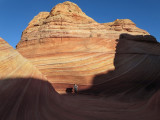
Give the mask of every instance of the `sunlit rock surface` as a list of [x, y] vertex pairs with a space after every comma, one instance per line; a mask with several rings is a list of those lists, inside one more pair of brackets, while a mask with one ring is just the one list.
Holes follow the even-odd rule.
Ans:
[[0, 39], [0, 79], [15, 78], [32, 78], [45, 79], [47, 78], [43, 75], [42, 75], [40, 71], [35, 67], [26, 59], [19, 53], [10, 46], [6, 41], [1, 38]]
[[[84, 118], [75, 114], [76, 110], [73, 105], [70, 109], [65, 102], [64, 104], [64, 98], [60, 99], [60, 95], [55, 91], [51, 84], [47, 81], [45, 76], [41, 74], [41, 72], [35, 67], [26, 59], [10, 46], [6, 41], [1, 38], [0, 39], [0, 119], [3, 120], [43, 120], [48, 119], [46, 120], [51, 120], [60, 119], [58, 120], [70, 119], [77, 116], [80, 119]], [[61, 112], [62, 115], [58, 114]], [[70, 112], [69, 114], [67, 113]]]
[[94, 77], [93, 82], [94, 83], [90, 89], [84, 92], [88, 92], [90, 93], [110, 95], [122, 93], [125, 95], [130, 95], [128, 96], [136, 98], [139, 97], [148, 97], [157, 90], [158, 86], [159, 88], [160, 66], [159, 62], [160, 60], [160, 43], [158, 43], [154, 37], [149, 35], [144, 36], [142, 35], [137, 35], [135, 36], [127, 34], [121, 34], [120, 38], [117, 41], [117, 42], [114, 59], [113, 61], [115, 69], [110, 71], [106, 73], [99, 74]]
[[116, 35], [117, 34], [126, 33], [134, 35], [143, 35], [141, 34], [145, 35], [150, 34], [144, 30], [140, 29], [141, 28], [136, 27], [136, 24], [130, 20], [128, 19], [118, 19], [113, 22], [107, 23], [105, 23], [101, 24], [103, 25], [107, 28], [105, 29], [111, 33]]
[[[107, 120], [105, 119], [124, 120], [159, 120], [159, 108], [158, 106], [160, 102], [159, 99], [159, 91], [155, 92], [159, 89], [159, 64], [156, 63], [159, 61], [159, 44], [155, 42], [142, 41], [135, 43], [135, 38], [137, 42], [137, 37], [132, 36], [133, 40], [128, 40], [125, 34], [121, 36], [123, 37], [119, 39], [118, 44], [116, 48], [117, 54], [122, 53], [127, 56], [125, 53], [126, 49], [130, 51], [127, 53], [131, 53], [134, 47], [126, 47], [133, 42], [139, 46], [144, 45], [141, 50], [145, 50], [145, 46], [152, 44], [152, 49], [145, 51], [150, 54], [145, 54], [141, 56], [135, 54], [134, 56], [130, 55], [127, 57], [116, 57], [115, 61], [116, 63], [116, 59], [120, 62], [117, 67], [115, 63], [115, 69], [113, 72], [115, 77], [110, 78], [107, 82], [102, 75], [101, 81], [97, 81], [103, 83], [101, 87], [94, 86], [87, 91], [84, 93], [89, 95], [83, 95], [79, 94], [75, 95], [61, 96], [57, 94], [53, 87], [39, 71], [25, 59], [15, 50], [11, 47], [2, 39], [0, 37], [0, 71], [1, 75], [0, 86], [0, 118], [3, 120], [51, 120], [55, 119], [60, 120], [70, 120], [74, 119], [81, 120]], [[121, 45], [120, 40], [126, 46], [122, 49], [118, 50]], [[145, 64], [145, 70], [139, 69], [144, 67]], [[128, 74], [132, 72], [129, 70], [133, 70], [133, 74]], [[92, 94], [98, 94], [98, 96], [90, 95]], [[89, 94], [88, 94], [91, 89], [93, 91]], [[141, 78], [137, 78], [137, 76], [141, 76]], [[141, 51], [141, 54], [146, 53]], [[126, 78], [124, 82], [123, 77]], [[120, 68], [123, 71], [119, 71]], [[127, 67], [129, 69], [126, 71]], [[157, 52], [153, 51], [157, 50]], [[132, 62], [136, 60], [136, 62]], [[150, 71], [148, 71], [150, 67]], [[127, 74], [129, 75], [127, 78]]]
[[[31, 21], [26, 29], [23, 33], [21, 41], [17, 44], [17, 50], [26, 58], [24, 58], [4, 41], [0, 38], [0, 119], [5, 120], [78, 120], [159, 120], [160, 104], [160, 96], [159, 92], [160, 84], [159, 80], [160, 76], [160, 45], [153, 36], [150, 36], [147, 32], [136, 27], [134, 23], [130, 20], [116, 20], [115, 22], [106, 24], [99, 24], [84, 14], [78, 6], [70, 2], [66, 2], [56, 6], [50, 12], [42, 12]], [[54, 86], [59, 93], [64, 93], [67, 88], [72, 88], [75, 83], [79, 85], [79, 90], [78, 94], [60, 95], [57, 94], [53, 87]]]
[[[135, 35], [149, 35], [147, 32], [136, 27], [136, 25], [130, 20], [116, 20], [115, 22], [106, 24], [100, 24], [95, 21], [91, 18], [86, 15], [76, 4], [69, 2], [65, 2], [59, 4], [52, 9], [50, 13], [48, 12], [41, 12], [30, 22], [28, 27], [23, 31], [22, 37], [20, 41], [17, 46], [17, 50], [25, 57], [31, 61], [48, 79], [54, 86], [56, 90], [60, 93], [65, 91], [67, 87], [72, 87], [75, 83], [79, 85], [79, 89], [83, 89], [88, 88], [94, 84], [93, 78], [98, 74], [107, 73], [111, 70], [115, 70], [114, 61], [116, 51], [117, 41], [122, 33], [129, 33]], [[117, 27], [121, 29], [123, 30], [117, 30]]]

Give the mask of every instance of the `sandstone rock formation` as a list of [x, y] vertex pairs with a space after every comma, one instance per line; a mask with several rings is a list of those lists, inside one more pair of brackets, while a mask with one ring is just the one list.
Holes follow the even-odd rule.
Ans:
[[89, 90], [85, 91], [85, 93], [90, 92], [88, 93], [102, 94], [102, 93], [108, 96], [117, 94], [121, 93], [121, 95], [122, 95], [136, 99], [137, 98], [150, 97], [160, 86], [159, 87], [160, 69], [160, 63], [159, 65], [160, 57], [160, 45], [153, 36], [148, 36], [150, 35], [144, 36], [139, 35], [135, 36], [126, 34], [123, 34], [119, 37], [121, 38], [116, 41], [118, 42], [116, 48], [114, 60], [114, 65], [115, 69], [104, 74], [100, 74], [96, 76], [95, 77], [93, 81], [94, 84], [92, 86]]
[[1, 38], [0, 39], [0, 79], [15, 78], [36, 78], [44, 80], [47, 78], [43, 75], [42, 75], [40, 71], [35, 67], [26, 59], [20, 54], [9, 45], [6, 41]]
[[[60, 98], [61, 97], [57, 94], [52, 86], [48, 81], [47, 83], [46, 77], [35, 67], [26, 59], [22, 56], [15, 50], [5, 41], [1, 38], [0, 39], [0, 119], [3, 120], [38, 120], [47, 118], [47, 120], [51, 120], [59, 118], [60, 119], [71, 119], [73, 115], [66, 114], [67, 112], [63, 109], [66, 109], [71, 112], [71, 111], [75, 111], [74, 109], [68, 108], [62, 104], [64, 99]], [[61, 118], [59, 114], [59, 113], [61, 112], [62, 113]], [[80, 119], [84, 117], [79, 117]]]
[[84, 13], [82, 11], [76, 4], [69, 2], [65, 2], [60, 4], [59, 4], [52, 9], [50, 13], [48, 12], [41, 12], [30, 22], [28, 27], [23, 31], [22, 37], [20, 41], [17, 46], [17, 50], [25, 57], [30, 60], [48, 79], [54, 86], [58, 92], [65, 92], [66, 88], [72, 87], [74, 83], [78, 84], [80, 89], [88, 88], [94, 84], [93, 80], [96, 75], [108, 72], [115, 69], [114, 62], [115, 55], [116, 51], [117, 40], [122, 33], [129, 33], [133, 35], [149, 35], [147, 32], [136, 27], [136, 25], [130, 20], [116, 20], [115, 22], [107, 24], [102, 24], [98, 23]]
[[[160, 45], [153, 36], [150, 36], [147, 32], [136, 27], [134, 23], [130, 20], [117, 20], [113, 23], [101, 24], [98, 23], [91, 18], [85, 15], [76, 4], [69, 2], [65, 2], [58, 5], [51, 10], [51, 12], [42, 12], [38, 15], [30, 22], [28, 27], [23, 32], [21, 41], [17, 44], [17, 49], [24, 57], [11, 47], [0, 37], [0, 119], [5, 120], [73, 120], [104, 120], [108, 119], [121, 120], [159, 120], [159, 116], [160, 94], [159, 90], [160, 86], [159, 77], [160, 79]], [[59, 93], [65, 92], [66, 88], [72, 87], [75, 83], [79, 85], [80, 92], [78, 93], [89, 94], [84, 96], [80, 94], [68, 96], [61, 96], [56, 93], [53, 87], [54, 86]], [[90, 94], [99, 95], [95, 97]]]
[[[30, 63], [24, 58], [6, 42], [0, 38], [0, 89], [0, 118], [3, 120], [51, 120], [55, 119], [62, 120], [71, 120], [76, 118], [78, 120], [82, 120], [114, 119], [121, 120], [119, 119], [142, 120], [142, 119], [149, 120], [159, 120], [159, 114], [157, 115], [159, 111], [159, 107], [156, 106], [159, 105], [159, 92], [156, 93], [150, 100], [146, 106], [146, 99], [142, 102], [125, 102], [121, 102], [115, 92], [132, 92], [128, 94], [130, 95], [134, 91], [141, 93], [141, 91], [144, 93], [143, 89], [145, 88], [145, 84], [150, 85], [146, 90], [148, 91], [147, 94], [143, 94], [143, 96], [150, 95], [154, 90], [159, 88], [158, 84], [157, 77], [160, 78], [157, 69], [160, 68], [158, 64], [156, 64], [159, 60], [159, 52], [158, 50], [156, 54], [154, 49], [159, 50], [159, 44], [155, 42], [142, 41], [136, 43], [135, 40], [137, 41], [137, 37], [132, 39], [128, 41], [126, 35], [121, 38], [125, 43], [123, 47], [117, 45], [117, 50], [118, 47], [123, 48], [116, 53], [124, 53], [129, 45], [133, 42], [139, 45], [146, 44], [142, 47], [143, 51], [150, 43], [155, 47], [145, 52], [151, 51], [149, 54], [140, 55], [138, 54], [134, 56], [129, 54], [130, 58], [122, 60], [122, 56], [117, 60], [121, 62], [116, 67], [126, 70], [127, 68], [132, 69], [132, 68], [129, 66], [135, 67], [139, 67], [137, 72], [136, 76], [142, 76], [141, 78], [145, 78], [144, 75], [138, 75], [137, 73], [140, 72], [139, 74], [146, 73], [146, 78], [149, 78], [147, 83], [146, 79], [140, 79], [143, 81], [131, 81], [135, 79], [132, 74], [133, 79], [127, 79], [129, 84], [123, 84], [128, 82], [126, 81], [122, 81], [125, 74], [129, 74], [129, 72], [121, 73], [121, 75], [116, 76], [111, 80], [110, 88], [104, 83], [105, 86], [101, 86], [102, 89], [98, 89], [106, 92], [108, 89], [112, 88], [109, 95], [112, 94], [113, 98], [112, 97], [108, 99], [103, 97], [100, 99], [96, 97], [82, 96], [70, 96], [66, 97], [58, 95], [50, 83], [46, 81], [44, 76]], [[152, 65], [147, 66], [145, 71], [142, 73], [140, 68], [148, 63]], [[134, 66], [132, 62], [136, 60], [137, 64]], [[130, 50], [131, 53], [134, 49], [134, 45]], [[132, 71], [135, 75], [136, 69], [133, 69], [134, 71]], [[96, 93], [100, 91], [92, 89]], [[148, 68], [153, 68], [149, 71], [148, 73]], [[135, 83], [136, 87], [133, 87], [133, 83]], [[117, 82], [122, 82], [121, 84], [117, 84]], [[144, 61], [144, 65], [140, 64]], [[149, 108], [146, 112], [146, 107]], [[157, 67], [154, 70], [153, 67]], [[118, 80], [115, 78], [118, 77]], [[104, 81], [104, 77], [102, 80]], [[117, 72], [120, 73], [121, 71]]]
[[149, 35], [149, 33], [144, 30], [141, 29], [135, 26], [137, 25], [130, 20], [128, 19], [118, 19], [113, 22], [107, 23], [105, 23], [101, 24], [104, 25], [106, 28], [106, 30], [111, 32], [112, 33], [117, 34], [126, 33], [134, 35]]

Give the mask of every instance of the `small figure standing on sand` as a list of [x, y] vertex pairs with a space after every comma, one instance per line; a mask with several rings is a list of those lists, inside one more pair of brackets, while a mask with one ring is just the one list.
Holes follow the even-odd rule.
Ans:
[[74, 84], [74, 88], [73, 86], [74, 90], [75, 91], [73, 92], [77, 94], [78, 92], [78, 85]]

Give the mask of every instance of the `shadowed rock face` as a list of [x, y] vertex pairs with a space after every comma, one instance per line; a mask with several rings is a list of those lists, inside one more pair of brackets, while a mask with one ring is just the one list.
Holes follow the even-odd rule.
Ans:
[[[0, 38], [0, 118], [3, 120], [65, 120], [107, 120], [105, 119], [113, 120], [159, 120], [159, 116], [160, 92], [159, 93], [160, 84], [159, 80], [160, 76], [160, 45], [153, 36], [150, 36], [147, 32], [135, 27], [135, 24], [129, 20], [117, 20], [113, 23], [102, 25], [85, 15], [78, 6], [70, 2], [65, 2], [54, 7], [50, 13], [46, 12], [42, 12], [31, 21], [26, 29], [23, 33], [21, 40], [17, 46], [17, 50], [28, 59], [23, 58], [19, 53], [8, 45], [4, 40]], [[72, 96], [61, 96], [57, 94], [52, 86], [52, 83], [59, 93], [64, 92], [67, 88], [72, 87], [75, 83], [79, 85], [80, 93], [98, 95], [97, 97], [89, 95], [85, 96], [80, 94]], [[45, 75], [50, 82], [46, 81], [44, 75]], [[131, 35], [121, 33], [130, 33]]]
[[[76, 4], [69, 2], [65, 2], [60, 4], [59, 4], [52, 9], [50, 13], [48, 12], [42, 12], [39, 14], [30, 22], [28, 27], [23, 32], [22, 37], [20, 41], [17, 46], [17, 50], [25, 57], [31, 61], [48, 79], [54, 86], [58, 92], [65, 92], [66, 88], [72, 87], [75, 83], [79, 85], [79, 89], [83, 89], [88, 88], [94, 84], [93, 79], [98, 74], [107, 73], [115, 69], [114, 62], [115, 54], [116, 52], [117, 40], [122, 33], [127, 33], [139, 35], [149, 35], [147, 32], [136, 27], [136, 25], [130, 20], [117, 20], [107, 26], [111, 27], [108, 29], [106, 24], [103, 25], [98, 23], [84, 13], [82, 11]], [[117, 27], [123, 29], [117, 31]]]
[[[125, 73], [118, 74], [118, 76], [115, 75], [112, 79], [110, 83], [104, 79], [102, 74], [102, 81], [97, 82], [105, 82], [99, 89], [97, 86], [96, 90], [91, 88], [92, 93], [96, 93], [100, 94], [105, 92], [105, 95], [111, 95], [111, 97], [93, 96], [90, 95], [86, 96], [79, 95], [71, 96], [61, 96], [56, 93], [52, 85], [48, 81], [44, 80], [45, 78], [38, 70], [25, 59], [15, 50], [9, 46], [7, 42], [0, 38], [0, 91], [0, 118], [3, 120], [51, 120], [55, 119], [60, 120], [76, 120], [104, 120], [108, 119], [123, 120], [159, 120], [159, 108], [158, 106], [160, 102], [159, 99], [160, 98], [159, 91], [153, 95], [150, 100], [142, 98], [149, 95], [159, 89], [159, 81], [156, 79], [159, 78], [159, 66], [160, 65], [156, 64], [159, 58], [159, 51], [153, 55], [153, 50], [159, 48], [159, 44], [154, 42], [149, 44], [154, 45], [149, 54], [149, 55], [140, 56], [136, 55], [137, 57], [132, 56], [130, 60], [123, 58], [129, 58], [129, 56], [123, 57], [115, 57], [115, 63], [116, 70], [112, 72], [117, 72], [120, 73], [119, 69], [124, 69]], [[141, 63], [143, 61], [145, 66], [148, 62], [148, 66], [144, 72], [140, 71], [142, 69], [133, 69], [134, 75], [138, 76], [142, 76], [143, 79], [137, 79], [137, 82], [131, 80], [135, 80], [133, 75], [126, 81], [122, 81], [124, 77], [128, 78], [126, 74], [131, 75], [126, 69], [132, 63], [136, 58], [139, 68], [143, 67]], [[125, 54], [127, 47], [128, 42], [136, 42], [134, 41], [137, 37], [132, 40], [127, 40], [124, 36], [120, 39], [116, 48], [117, 54], [121, 53]], [[142, 93], [139, 95], [142, 95], [139, 101], [133, 99], [138, 97], [133, 93]], [[143, 73], [147, 71], [149, 67], [152, 68], [149, 72], [147, 72], [145, 77]], [[124, 45], [121, 51], [118, 50], [121, 45]], [[144, 88], [148, 85], [151, 85], [146, 88], [146, 92], [144, 92]], [[152, 73], [152, 76], [148, 79], [144, 79], [149, 77]], [[116, 64], [117, 59], [120, 63]], [[117, 91], [121, 94], [116, 95]], [[136, 45], [144, 43], [145, 42], [141, 42]], [[131, 46], [130, 53], [133, 49]], [[127, 93], [124, 97], [122, 94]], [[130, 84], [126, 84], [128, 80]], [[130, 102], [127, 98], [131, 98]], [[148, 44], [148, 42], [146, 42], [146, 47]], [[141, 75], [136, 74], [140, 72]], [[145, 61], [144, 58], [148, 58]], [[134, 67], [138, 65], [132, 65]], [[96, 86], [91, 86], [94, 88]], [[141, 82], [138, 80], [142, 80]], [[123, 43], [127, 42], [126, 44]], [[108, 92], [106, 91], [111, 90]]]
[[107, 73], [103, 74], [99, 74], [95, 76], [93, 80], [93, 84], [91, 88], [85, 91], [82, 91], [82, 93], [86, 93], [97, 94], [97, 95], [102, 94], [107, 96], [111, 96], [119, 94], [129, 100], [141, 99], [145, 99], [151, 97], [160, 87], [159, 81], [160, 75], [160, 63], [159, 65], [160, 57], [160, 44], [156, 42], [155, 38], [152, 36], [143, 36], [139, 35], [135, 36], [126, 34], [122, 34], [118, 40], [117, 39], [117, 43], [114, 60], [113, 61], [115, 69], [111, 70]]

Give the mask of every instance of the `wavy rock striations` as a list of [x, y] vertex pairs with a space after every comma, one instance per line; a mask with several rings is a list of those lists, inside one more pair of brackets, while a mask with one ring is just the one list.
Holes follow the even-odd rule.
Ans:
[[[106, 82], [103, 75], [100, 83], [105, 82], [100, 88], [94, 89], [95, 86], [93, 86], [92, 93], [98, 93], [101, 89], [101, 94], [103, 91], [109, 95], [112, 94], [113, 98], [95, 97], [83, 96], [79, 95], [63, 97], [58, 95], [50, 83], [46, 81], [44, 76], [15, 50], [11, 47], [2, 39], [0, 37], [0, 80], [0, 118], [3, 120], [51, 120], [55, 119], [60, 120], [71, 120], [76, 118], [78, 120], [82, 120], [114, 119], [118, 120], [122, 119], [139, 120], [159, 120], [159, 107], [156, 105], [159, 105], [159, 92], [155, 93], [151, 98], [147, 104], [146, 98], [144, 101], [131, 101], [133, 98], [127, 102], [119, 98], [122, 94], [116, 95], [117, 91], [121, 93], [125, 92], [135, 97], [135, 94], [130, 93], [141, 93], [142, 96], [147, 96], [159, 89], [159, 83], [157, 79], [159, 78], [159, 66], [157, 63], [159, 60], [159, 44], [156, 43], [154, 38], [151, 39], [155, 42], [147, 41], [144, 36], [140, 42], [138, 38], [143, 36], [132, 36], [132, 41], [127, 39], [131, 37], [130, 35], [123, 35], [120, 39], [116, 48], [117, 54], [120, 54], [120, 57], [116, 57], [115, 62], [116, 60], [120, 61], [117, 66], [114, 62], [117, 72], [113, 73], [116, 75]], [[141, 47], [142, 52], [137, 48], [135, 46], [127, 48], [129, 44], [133, 45], [133, 43]], [[147, 64], [146, 69], [143, 73], [139, 68], [143, 68]], [[132, 50], [136, 49], [138, 52], [133, 55]], [[130, 70], [133, 70], [134, 75], [130, 76]], [[136, 76], [142, 76], [143, 79], [137, 79]], [[124, 81], [123, 77], [127, 78], [128, 82]], [[148, 73], [148, 68], [153, 68], [149, 71]], [[129, 50], [127, 54], [124, 51]], [[139, 55], [139, 51], [142, 54], [144, 55]], [[121, 54], [125, 54], [123, 58]], [[107, 82], [111, 80], [111, 84]], [[110, 88], [106, 83], [110, 84]], [[110, 90], [110, 94], [106, 91]], [[128, 79], [126, 74], [129, 74]], [[150, 50], [146, 49], [148, 46]], [[143, 85], [146, 84], [147, 88]], [[123, 50], [118, 47], [122, 48], [123, 45]], [[136, 44], [135, 40], [138, 41]], [[146, 89], [146, 92], [143, 90]], [[148, 45], [152, 44], [152, 46]], [[138, 72], [137, 69], [134, 68], [138, 68]], [[133, 84], [135, 85], [133, 88]]]
[[109, 72], [104, 74], [100, 74], [94, 77], [93, 82], [94, 83], [91, 88], [87, 91], [85, 91], [86, 94], [86, 92], [98, 94], [102, 94], [102, 93], [109, 96], [111, 95], [120, 94], [118, 93], [124, 94], [124, 97], [129, 96], [133, 98], [150, 97], [160, 86], [159, 87], [160, 69], [160, 63], [159, 65], [160, 57], [160, 45], [153, 36], [148, 35], [144, 36], [140, 35], [135, 36], [126, 34], [122, 34], [118, 40], [116, 41], [118, 42], [116, 48], [114, 60], [114, 65], [115, 69], [110, 71]]
[[6, 41], [1, 38], [0, 39], [0, 74], [1, 72], [0, 77], [0, 79], [15, 78], [32, 78], [45, 79], [47, 78], [43, 75], [42, 75], [40, 71], [35, 67], [26, 59], [20, 54], [9, 45]]
[[[0, 119], [3, 120], [46, 120], [44, 119], [50, 120], [57, 119], [62, 120], [66, 119], [71, 120], [73, 116], [74, 117], [79, 117], [77, 118], [82, 119], [85, 117], [77, 115], [74, 113], [75, 109], [67, 107], [67, 104], [63, 102], [64, 99], [60, 98], [60, 97], [49, 82], [47, 81], [45, 76], [41, 74], [41, 72], [35, 67], [26, 59], [22, 56], [15, 50], [5, 41], [1, 38], [0, 39]], [[61, 113], [61, 116], [58, 114]]]
[[130, 20], [128, 19], [118, 19], [113, 22], [107, 23], [105, 23], [101, 24], [104, 25], [106, 28], [106, 30], [113, 34], [117, 34], [126, 33], [134, 35], [145, 35], [150, 34], [144, 30], [141, 29], [135, 26], [137, 25]]
[[[160, 76], [160, 45], [153, 36], [151, 36], [145, 31], [136, 27], [136, 26], [132, 21], [127, 19], [119, 20], [109, 23], [100, 24], [89, 17], [75, 4], [70, 2], [65, 2], [56, 6], [49, 12], [41, 12], [31, 21], [26, 29], [23, 33], [21, 41], [17, 44], [17, 50], [25, 57], [23, 57], [15, 50], [8, 45], [4, 40], [0, 38], [0, 118], [3, 120], [64, 120], [70, 120], [74, 119], [81, 120], [104, 120], [108, 119], [121, 120], [159, 120], [160, 91], [159, 93], [160, 84], [159, 80]], [[66, 89], [72, 87], [75, 83], [79, 85], [79, 93], [88, 94], [90, 95], [80, 95], [82, 94], [67, 96], [61, 96], [56, 93], [53, 87], [54, 86], [59, 93], [63, 92], [64, 93]], [[98, 95], [100, 96], [93, 96], [90, 94]]]
[[17, 49], [22, 55], [30, 60], [48, 79], [54, 86], [58, 92], [64, 92], [68, 87], [72, 87], [74, 83], [78, 84], [80, 89], [85, 89], [94, 84], [93, 81], [94, 77], [98, 74], [106, 73], [111, 70], [115, 70], [114, 61], [116, 50], [117, 40], [122, 33], [129, 33], [133, 35], [149, 35], [147, 32], [136, 27], [136, 25], [130, 20], [116, 20], [115, 22], [107, 24], [100, 24], [95, 21], [84, 13], [82, 11], [76, 4], [69, 2], [65, 2], [60, 4], [59, 4], [52, 9], [51, 12], [42, 12], [37, 15], [29, 24], [29, 25], [23, 32], [21, 40], [17, 45]]

